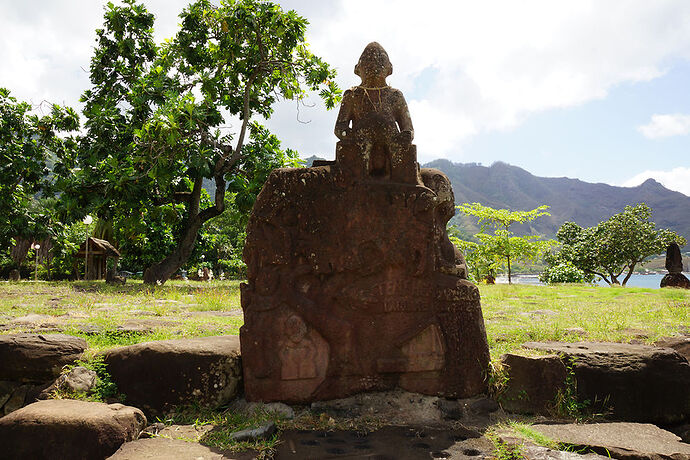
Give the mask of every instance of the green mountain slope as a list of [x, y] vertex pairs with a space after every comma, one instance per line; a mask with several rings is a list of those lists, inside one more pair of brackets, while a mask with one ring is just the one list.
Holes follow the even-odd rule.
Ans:
[[[592, 226], [623, 210], [625, 206], [644, 202], [653, 209], [653, 219], [658, 227], [669, 228], [690, 239], [690, 197], [667, 189], [651, 178], [637, 187], [619, 187], [598, 183], [589, 183], [574, 179], [537, 177], [522, 169], [499, 161], [488, 167], [472, 163], [467, 164], [453, 163], [447, 160], [436, 160], [422, 166], [438, 168], [449, 176], [455, 193], [456, 203], [477, 202], [496, 208], [508, 208], [514, 210], [531, 210], [545, 203], [550, 206], [551, 217], [541, 217], [528, 226], [516, 227], [516, 233], [541, 234], [552, 238], [562, 223], [566, 221], [573, 221], [582, 226]], [[467, 218], [455, 216], [455, 223], [468, 232], [473, 233], [477, 230]]]

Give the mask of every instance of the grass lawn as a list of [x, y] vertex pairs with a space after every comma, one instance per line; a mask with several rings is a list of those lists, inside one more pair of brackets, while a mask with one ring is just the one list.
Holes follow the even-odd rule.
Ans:
[[44, 332], [60, 332], [85, 338], [92, 352], [115, 346], [154, 340], [215, 335], [238, 334], [243, 321], [242, 311], [240, 306], [239, 281], [229, 281], [204, 283], [196, 282], [170, 281], [163, 286], [150, 287], [136, 281], [129, 280], [125, 286], [110, 286], [101, 281], [0, 283], [0, 333], [9, 333], [39, 331]]
[[[240, 304], [239, 281], [188, 282], [172, 281], [162, 286], [150, 287], [130, 279], [125, 286], [111, 286], [101, 282], [0, 282], [0, 333], [31, 332], [61, 332], [85, 338], [93, 351], [115, 346], [153, 340], [238, 333], [243, 320]], [[518, 350], [525, 341], [574, 341], [583, 340], [628, 342], [634, 340], [649, 344], [663, 337], [690, 332], [690, 291], [672, 289], [618, 288], [577, 285], [554, 286], [500, 285], [480, 285], [482, 304], [492, 359], [505, 352]]]
[[516, 285], [480, 286], [484, 316], [492, 358], [496, 358], [503, 353], [519, 349], [521, 344], [528, 341], [600, 341], [652, 343], [661, 338], [690, 332], [690, 291], [677, 289], [657, 289], [626, 287], [600, 287], [581, 285], [538, 286]]

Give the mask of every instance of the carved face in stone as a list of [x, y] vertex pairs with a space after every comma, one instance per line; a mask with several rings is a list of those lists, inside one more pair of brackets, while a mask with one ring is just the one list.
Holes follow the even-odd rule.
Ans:
[[370, 42], [365, 48], [358, 62], [355, 66], [354, 73], [362, 78], [363, 83], [364, 82], [373, 78], [384, 78], [392, 74], [392, 65], [388, 55], [384, 48], [377, 42]]
[[421, 173], [424, 184], [437, 194], [438, 204], [438, 210], [439, 216], [447, 222], [455, 213], [455, 209], [454, 196], [451, 183], [449, 179], [444, 173], [437, 169], [431, 168], [424, 168]]
[[307, 333], [307, 327], [303, 320], [297, 315], [292, 315], [286, 320], [285, 324], [285, 328], [286, 334], [289, 340], [294, 343], [298, 343], [302, 341], [305, 337]]

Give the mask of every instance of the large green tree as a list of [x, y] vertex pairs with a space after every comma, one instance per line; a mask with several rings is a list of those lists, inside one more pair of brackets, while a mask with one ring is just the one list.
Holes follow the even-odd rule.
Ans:
[[[470, 261], [476, 258], [476, 263], [483, 267], [490, 272], [505, 266], [507, 270], [509, 283], [512, 283], [512, 276], [511, 267], [514, 262], [531, 262], [536, 260], [552, 247], [553, 242], [541, 240], [538, 235], [516, 236], [510, 229], [512, 224], [529, 222], [541, 216], [549, 214], [545, 205], [529, 211], [513, 211], [506, 209], [496, 209], [476, 203], [466, 203], [456, 207], [465, 214], [477, 218], [481, 231], [474, 236], [480, 243], [469, 243], [464, 245], [471, 253]], [[487, 230], [491, 230], [490, 234]]]
[[[77, 130], [79, 124], [77, 114], [71, 109], [49, 104], [36, 108], [11, 96], [9, 90], [0, 87], [0, 217], [0, 250], [7, 250], [17, 238], [34, 239], [41, 239], [52, 236], [53, 224], [58, 225], [54, 220], [52, 201], [47, 199], [56, 192], [56, 177], [52, 166], [57, 162], [58, 173], [62, 158], [72, 151], [74, 144], [72, 137], [60, 137], [61, 133]], [[49, 112], [41, 115], [41, 111]]]
[[[557, 232], [557, 239], [562, 245], [560, 251], [548, 259], [551, 265], [569, 263], [588, 274], [599, 276], [610, 285], [626, 285], [636, 266], [644, 264], [645, 260], [650, 256], [663, 253], [671, 242], [675, 242], [682, 246], [686, 243], [685, 238], [668, 229], [657, 229], [651, 219], [652, 210], [643, 202], [633, 206], [626, 206], [624, 210], [593, 227], [584, 228], [572, 222], [565, 222]], [[624, 275], [622, 283], [618, 279]]]
[[[287, 155], [267, 130], [251, 120], [254, 115], [269, 118], [278, 98], [300, 99], [309, 91], [319, 91], [328, 109], [336, 105], [340, 92], [333, 82], [334, 72], [326, 63], [310, 52], [305, 41], [306, 20], [292, 11], [285, 12], [277, 4], [256, 0], [224, 0], [216, 7], [207, 0], [199, 0], [189, 5], [180, 15], [180, 30], [173, 38], [158, 46], [153, 41], [153, 17], [142, 5], [126, 0], [123, 6], [107, 5], [103, 29], [98, 30], [98, 44], [91, 65], [92, 88], [84, 93], [86, 128], [79, 155], [74, 165], [75, 179], [69, 196], [71, 209], [91, 209], [102, 218], [130, 216], [131, 220], [151, 212], [163, 213], [174, 226], [174, 246], [168, 254], [145, 270], [144, 279], [146, 283], [163, 283], [184, 264], [192, 253], [199, 231], [205, 223], [225, 211], [227, 190], [235, 194], [235, 203], [257, 181], [249, 175], [269, 159], [283, 158]], [[212, 190], [209, 203], [203, 200], [204, 186]], [[237, 118], [238, 126], [234, 131], [228, 127]]]

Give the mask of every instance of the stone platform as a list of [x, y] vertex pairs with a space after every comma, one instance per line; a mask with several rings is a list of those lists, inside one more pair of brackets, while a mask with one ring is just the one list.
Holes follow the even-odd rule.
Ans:
[[[246, 395], [251, 400], [301, 402], [342, 397], [357, 392], [398, 388], [426, 394], [441, 394], [451, 397], [466, 397], [483, 391], [488, 351], [477, 287], [457, 275], [456, 254], [445, 233], [443, 193], [420, 184], [393, 183], [386, 181], [355, 181], [335, 165], [301, 169], [279, 170], [272, 173], [257, 201], [249, 225], [245, 256], [248, 267], [248, 283], [242, 287], [242, 304], [246, 318], [241, 335]], [[449, 184], [441, 172], [429, 170], [424, 175], [432, 187]]]

